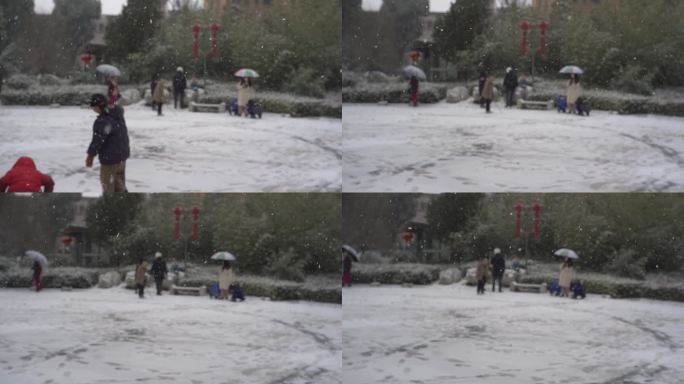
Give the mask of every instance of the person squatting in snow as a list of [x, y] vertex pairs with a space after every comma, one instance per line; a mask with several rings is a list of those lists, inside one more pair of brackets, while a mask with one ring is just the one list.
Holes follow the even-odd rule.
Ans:
[[20, 157], [13, 166], [0, 180], [0, 192], [7, 192], [11, 193], [22, 192], [27, 193], [52, 192], [55, 184], [51, 177], [38, 171], [32, 158], [28, 157]]
[[100, 179], [102, 187], [104, 193], [117, 192], [127, 192], [125, 181], [125, 171], [126, 161], [130, 155], [129, 138], [124, 116], [124, 109], [116, 105], [110, 106], [105, 96], [101, 94], [95, 94], [91, 96], [90, 105], [94, 112], [98, 114], [93, 126], [93, 136], [87, 151], [86, 167], [93, 167], [93, 159], [98, 156], [100, 164]]

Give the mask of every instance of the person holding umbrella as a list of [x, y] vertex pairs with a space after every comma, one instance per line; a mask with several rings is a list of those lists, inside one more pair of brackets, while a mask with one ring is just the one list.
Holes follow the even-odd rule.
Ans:
[[360, 256], [358, 252], [349, 245], [342, 245], [343, 257], [343, 268], [342, 283], [342, 287], [351, 287], [352, 277], [351, 273], [352, 267], [352, 261], [358, 262], [360, 260]]
[[156, 284], [157, 295], [162, 295], [163, 281], [168, 273], [167, 265], [165, 261], [162, 257], [162, 252], [155, 252], [155, 259], [150, 270]]
[[560, 297], [569, 297], [570, 289], [574, 271], [573, 266], [573, 259], [578, 259], [578, 256], [572, 249], [562, 248], [553, 253], [557, 256], [563, 257], [564, 261], [561, 266], [558, 281], [561, 290]]
[[417, 77], [415, 76], [411, 76], [409, 81], [409, 85], [410, 95], [411, 104], [413, 107], [417, 107], [418, 101], [419, 81]]
[[577, 101], [581, 94], [581, 87], [579, 83], [579, 74], [571, 73], [566, 94], [569, 112], [570, 113], [575, 113], [576, 109], [575, 110]]
[[25, 251], [25, 255], [34, 260], [32, 265], [33, 275], [33, 279], [35, 287], [35, 291], [38, 292], [42, 289], [41, 281], [44, 274], [44, 270], [47, 265], [47, 259], [42, 253], [32, 250]]
[[227, 300], [228, 298], [231, 286], [233, 284], [234, 278], [233, 272], [231, 266], [230, 261], [224, 260], [223, 264], [219, 272], [219, 279], [220, 299]]
[[248, 103], [252, 96], [251, 93], [252, 86], [250, 77], [241, 77], [237, 85], [238, 101], [238, 115], [247, 117], [247, 107]]

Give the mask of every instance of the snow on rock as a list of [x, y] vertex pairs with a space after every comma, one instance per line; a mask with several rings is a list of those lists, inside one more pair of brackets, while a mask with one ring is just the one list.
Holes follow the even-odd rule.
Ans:
[[202, 297], [148, 295], [143, 300], [121, 287], [107, 290], [92, 289], [63, 292], [50, 289], [37, 293], [24, 289], [0, 289], [0, 307], [11, 309], [0, 311], [0, 367], [2, 382], [30, 384], [48, 383], [59, 384], [113, 383], [190, 383], [201, 384], [220, 383], [245, 384], [249, 383], [340, 384], [341, 370], [341, 326], [342, 310], [340, 305], [300, 302], [282, 303], [253, 299], [240, 303], [212, 300]]
[[122, 99], [121, 97], [120, 103], [127, 106], [133, 104], [138, 103], [141, 99], [141, 95], [139, 90], [135, 89], [128, 89], [126, 90], [121, 92]]
[[452, 88], [447, 91], [447, 96], [446, 103], [458, 103], [465, 100], [469, 97], [467, 88], [462, 86], [458, 86], [453, 88]]
[[98, 284], [98, 288], [111, 288], [117, 286], [121, 283], [121, 276], [119, 272], [115, 271], [112, 271], [99, 275]]
[[343, 354], [343, 382], [359, 384], [382, 383], [476, 383], [500, 384], [521, 383], [622, 383], [643, 384], [648, 383], [671, 384], [680, 383], [684, 373], [684, 303], [643, 300], [616, 300], [590, 295], [584, 300], [575, 300], [534, 293], [488, 292], [478, 297], [475, 288], [458, 284], [450, 286], [434, 285], [407, 290], [399, 287], [373, 287], [358, 285], [344, 289]]
[[625, 116], [595, 110], [589, 118], [549, 111], [506, 109], [498, 102], [492, 106], [493, 114], [487, 114], [477, 105], [470, 103], [440, 103], [412, 108], [404, 105], [379, 106], [375, 105], [344, 104], [344, 124], [343, 191], [348, 192], [415, 192], [430, 193], [453, 192], [589, 192], [684, 191], [684, 118], [649, 115]]
[[[234, 118], [227, 114], [197, 113], [165, 107], [164, 116], [159, 117], [149, 108], [139, 105], [124, 108], [130, 138], [131, 156], [126, 165], [127, 185], [130, 192], [320, 192], [339, 191], [341, 187], [341, 120], [326, 118], [308, 118], [294, 119], [268, 113], [261, 119]], [[55, 192], [80, 192], [89, 195], [101, 195], [98, 160], [92, 168], [85, 168], [86, 151], [90, 142], [95, 114], [89, 109], [70, 107], [61, 108], [0, 106], [0, 174], [7, 172], [20, 156], [31, 156], [36, 162], [38, 169], [51, 175], [55, 181]]]
[[462, 275], [460, 270], [456, 268], [450, 268], [440, 272], [439, 279], [439, 283], [443, 285], [449, 285], [457, 282], [461, 279]]

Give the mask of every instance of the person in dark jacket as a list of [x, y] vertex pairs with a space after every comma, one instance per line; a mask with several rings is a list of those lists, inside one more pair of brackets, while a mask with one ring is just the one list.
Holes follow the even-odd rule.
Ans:
[[480, 107], [483, 108], [485, 107], [485, 100], [483, 96], [483, 92], [486, 80], [487, 81], [488, 76], [484, 70], [482, 70], [479, 77], [478, 82], [478, 93], [480, 100]]
[[418, 102], [419, 81], [417, 77], [412, 75], [409, 81], [411, 105], [415, 107], [417, 106]]
[[517, 75], [514, 70], [510, 66], [506, 70], [506, 74], [504, 78], [504, 83], [503, 83], [505, 98], [506, 108], [513, 107], [515, 91], [518, 85], [518, 79]]
[[343, 268], [342, 285], [343, 287], [347, 286], [347, 287], [351, 286], [352, 277], [351, 276], [352, 264], [352, 260], [351, 256], [347, 253], [344, 253], [343, 264]]
[[36, 292], [38, 292], [42, 289], [41, 284], [41, 282], [43, 271], [42, 265], [36, 260], [34, 262], [32, 267], [33, 271], [33, 278]]
[[165, 278], [168, 273], [167, 265], [160, 252], [156, 252], [155, 259], [153, 263], [150, 271], [156, 283], [157, 295], [162, 295], [163, 282]]
[[154, 73], [151, 80], [150, 87], [150, 98], [151, 100], [152, 110], [155, 110], [156, 108], [155, 102], [153, 96], [155, 90], [160, 77], [159, 73]]
[[492, 292], [496, 291], [495, 290], [495, 285], [498, 280], [499, 286], [499, 292], [502, 292], [502, 281], [505, 270], [505, 260], [499, 248], [494, 248], [494, 255], [491, 262], [492, 266]]
[[[180, 108], [182, 109], [183, 107], [185, 91], [187, 87], [187, 79], [182, 67], [178, 67], [176, 74], [173, 79], [174, 101], [174, 109]], [[180, 105], [178, 105], [178, 101], [180, 101]]]
[[38, 171], [32, 158], [28, 157], [20, 157], [16, 162], [12, 169], [5, 174], [0, 180], [0, 192], [7, 192], [11, 193], [18, 192], [31, 192], [35, 193], [42, 192], [52, 192], [54, 188], [54, 182], [51, 177]]
[[98, 115], [93, 125], [93, 136], [87, 152], [86, 167], [92, 167], [94, 157], [98, 156], [101, 165], [100, 170], [100, 179], [104, 193], [115, 192], [126, 192], [125, 177], [125, 169], [126, 161], [130, 155], [129, 139], [123, 109], [118, 106], [108, 106], [106, 96], [99, 94], [91, 96], [90, 105]]

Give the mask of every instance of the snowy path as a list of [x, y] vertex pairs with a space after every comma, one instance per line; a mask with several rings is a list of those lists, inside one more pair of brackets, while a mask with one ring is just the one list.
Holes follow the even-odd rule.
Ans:
[[476, 105], [466, 102], [457, 104], [442, 103], [411, 108], [406, 105], [378, 105], [344, 104], [344, 129], [343, 192], [422, 192], [426, 193], [449, 192], [571, 192], [684, 191], [684, 118], [656, 116], [623, 116], [595, 110], [590, 117], [561, 114], [554, 111], [506, 110], [499, 104], [492, 106], [493, 114], [487, 115]]
[[[125, 107], [131, 146], [131, 158], [127, 163], [127, 185], [131, 192], [262, 192], [339, 191], [341, 187], [341, 120], [325, 118], [290, 118], [268, 113], [260, 120], [231, 117], [227, 114], [181, 112], [166, 108], [163, 118], [142, 105]], [[90, 141], [95, 114], [91, 110], [72, 107], [57, 108], [0, 106], [0, 173], [9, 170], [18, 157], [25, 155], [33, 157], [41, 171], [50, 174], [56, 180], [56, 192], [80, 192], [99, 195], [102, 191], [99, 182], [99, 163], [92, 169], [85, 168], [86, 149]]]
[[496, 384], [525, 383], [553, 384], [568, 383], [634, 383], [680, 384], [684, 373], [684, 303], [643, 300], [614, 300], [591, 295], [585, 300], [562, 299], [543, 294], [505, 292], [501, 294], [488, 292], [479, 298], [475, 293], [475, 287], [459, 285], [404, 288], [393, 286], [376, 287], [358, 286], [343, 290], [343, 382], [356, 384], [377, 383], [479, 383]]
[[206, 384], [223, 383], [339, 383], [341, 372], [341, 306], [337, 305], [302, 302], [272, 302], [253, 297], [242, 303], [211, 300], [207, 297], [151, 296], [141, 301], [132, 291], [119, 288], [104, 290], [96, 288], [69, 292], [46, 290], [38, 294], [28, 290], [0, 289], [0, 382], [30, 384], [34, 383], [57, 384], [129, 383], [133, 382]]

